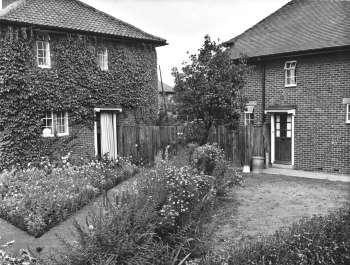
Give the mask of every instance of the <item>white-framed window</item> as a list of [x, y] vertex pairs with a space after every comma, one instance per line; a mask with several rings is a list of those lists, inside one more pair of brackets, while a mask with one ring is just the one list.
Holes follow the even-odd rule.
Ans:
[[64, 136], [68, 136], [69, 134], [68, 112], [47, 112], [42, 120], [42, 136], [45, 137], [53, 137], [56, 135], [59, 137]]
[[350, 125], [350, 104], [346, 104], [346, 123], [349, 123]]
[[99, 50], [97, 53], [97, 63], [101, 70], [104, 71], [108, 71], [108, 52], [107, 48], [106, 48]]
[[246, 109], [244, 112], [244, 125], [246, 126], [250, 125], [254, 125], [254, 105], [248, 105], [247, 104]]
[[37, 63], [38, 67], [43, 68], [51, 68], [50, 46], [49, 38], [48, 36], [44, 37], [45, 36], [39, 36], [37, 42], [36, 40], [37, 54]]
[[53, 125], [54, 119], [53, 112], [47, 112], [46, 111], [45, 116], [42, 121], [42, 136], [45, 137], [53, 137], [54, 135], [54, 123]]
[[297, 86], [296, 85], [296, 61], [287, 61], [285, 64], [284, 71], [285, 69], [285, 87]]

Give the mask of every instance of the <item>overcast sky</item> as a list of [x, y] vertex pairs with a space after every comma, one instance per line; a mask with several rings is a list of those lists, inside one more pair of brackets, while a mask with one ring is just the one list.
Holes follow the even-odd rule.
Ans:
[[225, 41], [232, 38], [246, 30], [290, 1], [288, 0], [81, 0], [84, 2], [96, 8], [114, 16], [139, 28], [149, 33], [166, 39], [169, 45], [157, 49], [158, 57], [158, 64], [162, 66], [163, 82], [173, 85], [173, 79], [171, 75], [171, 69], [174, 67], [181, 67], [181, 63], [188, 58], [187, 51], [194, 54], [200, 47], [204, 40], [204, 36], [208, 34], [215, 40]]

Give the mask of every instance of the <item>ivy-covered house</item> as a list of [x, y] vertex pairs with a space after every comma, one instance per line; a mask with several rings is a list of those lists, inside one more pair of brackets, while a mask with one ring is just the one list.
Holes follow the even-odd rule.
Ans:
[[17, 163], [23, 164], [48, 155], [65, 155], [70, 152], [77, 156], [93, 156], [108, 153], [112, 157], [117, 156], [117, 126], [124, 124], [151, 124], [156, 118], [158, 109], [157, 68], [156, 47], [167, 45], [165, 40], [147, 33], [131, 25], [93, 8], [77, 0], [2, 0], [2, 8], [0, 12], [0, 103], [1, 151], [0, 160], [2, 167]]

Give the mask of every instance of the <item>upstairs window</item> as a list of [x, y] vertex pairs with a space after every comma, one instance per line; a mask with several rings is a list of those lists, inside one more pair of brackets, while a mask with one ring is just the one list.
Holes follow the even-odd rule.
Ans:
[[49, 36], [39, 36], [37, 42], [36, 40], [37, 52], [37, 63], [38, 67], [43, 68], [51, 68], [50, 48]]
[[346, 107], [346, 123], [350, 123], [350, 104], [347, 104]]
[[47, 112], [42, 120], [42, 136], [45, 137], [53, 137], [56, 135], [60, 137], [61, 136], [65, 136], [69, 135], [68, 112], [56, 112], [58, 113], [51, 112]]
[[98, 51], [97, 56], [97, 63], [101, 70], [104, 71], [108, 71], [108, 52], [107, 48], [105, 48], [103, 49]]
[[285, 64], [284, 71], [285, 69], [285, 87], [297, 86], [296, 85], [296, 61], [287, 61]]

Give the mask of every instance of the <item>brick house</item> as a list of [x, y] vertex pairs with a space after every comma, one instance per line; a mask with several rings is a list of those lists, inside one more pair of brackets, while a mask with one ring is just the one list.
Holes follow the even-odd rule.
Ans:
[[[117, 153], [117, 133], [116, 126], [122, 124], [133, 124], [137, 123], [150, 124], [156, 120], [158, 111], [157, 68], [157, 60], [156, 47], [167, 45], [165, 40], [147, 33], [131, 25], [95, 9], [88, 5], [76, 0], [2, 0], [2, 9], [0, 9], [0, 38], [25, 38], [33, 40], [33, 56], [28, 64], [37, 69], [39, 74], [46, 71], [48, 76], [63, 75], [62, 63], [57, 59], [62, 57], [57, 48], [59, 42], [65, 39], [71, 39], [84, 40], [93, 55], [96, 66], [93, 70], [100, 76], [105, 77], [99, 86], [106, 86], [104, 94], [112, 100], [93, 106], [95, 117], [92, 126], [80, 126], [71, 124], [71, 114], [69, 110], [63, 111], [52, 110], [45, 113], [42, 122], [42, 138], [48, 138], [53, 137], [64, 138], [74, 133], [78, 136], [74, 140], [74, 154], [94, 156], [108, 153], [114, 158]], [[124, 100], [131, 103], [118, 102], [118, 98], [124, 90], [130, 90], [132, 97], [138, 97], [143, 95], [142, 107], [135, 107], [131, 106], [134, 99]], [[125, 67], [134, 67], [137, 74], [141, 76], [143, 81], [119, 81]], [[3, 75], [7, 69], [0, 69], [0, 83], [6, 88], [7, 82]], [[79, 69], [70, 69], [74, 71], [79, 78]], [[56, 80], [44, 80], [48, 83], [54, 83]], [[54, 89], [61, 89], [57, 85]], [[119, 65], [123, 63], [123, 68]], [[142, 91], [142, 95], [137, 92]]]
[[176, 115], [176, 107], [174, 99], [174, 95], [175, 93], [174, 88], [169, 85], [165, 83], [162, 84], [159, 80], [158, 85], [158, 94], [159, 110], [163, 110], [165, 104], [168, 114], [169, 115]]
[[259, 126], [266, 123], [270, 128], [270, 153], [269, 157], [272, 164], [286, 164], [296, 169], [331, 172], [343, 174], [350, 174], [350, 0], [293, 0], [245, 32], [225, 43], [232, 58], [236, 59], [243, 55], [248, 56], [248, 61], [252, 68], [248, 76], [244, 91], [248, 99], [247, 107], [243, 119], [245, 124], [253, 124]]

